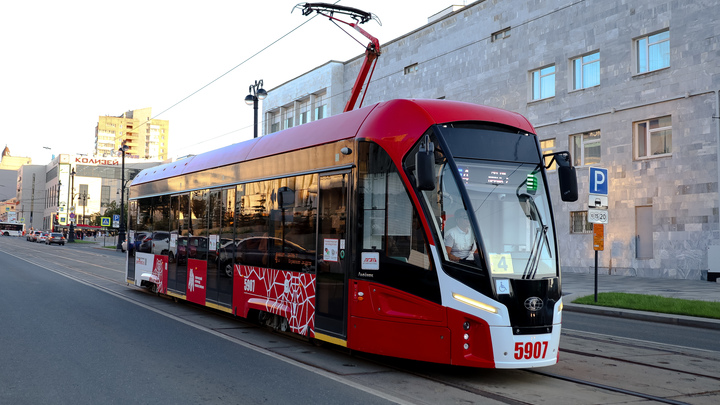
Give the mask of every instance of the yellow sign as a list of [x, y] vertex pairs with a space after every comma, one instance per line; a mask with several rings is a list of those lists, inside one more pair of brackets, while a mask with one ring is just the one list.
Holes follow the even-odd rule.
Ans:
[[508, 253], [503, 254], [490, 254], [491, 268], [493, 274], [513, 274], [512, 256]]
[[101, 226], [104, 227], [110, 227], [111, 221], [111, 217], [101, 217]]

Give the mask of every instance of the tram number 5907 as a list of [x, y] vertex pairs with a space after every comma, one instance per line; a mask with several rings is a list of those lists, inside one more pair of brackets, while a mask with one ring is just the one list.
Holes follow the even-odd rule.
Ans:
[[514, 358], [518, 360], [527, 359], [525, 360], [534, 359], [540, 359], [545, 358], [548, 346], [548, 341], [541, 342], [537, 342], [525, 342], [527, 343], [519, 342], [515, 342], [515, 349]]

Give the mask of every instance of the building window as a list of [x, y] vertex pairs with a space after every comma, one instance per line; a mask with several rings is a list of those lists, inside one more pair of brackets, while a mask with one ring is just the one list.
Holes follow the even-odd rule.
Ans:
[[656, 156], [672, 154], [672, 124], [670, 116], [663, 117], [634, 123], [636, 158], [641, 159]]
[[600, 59], [599, 52], [595, 52], [595, 53], [577, 58], [572, 60], [573, 72], [573, 89], [576, 90], [592, 87], [600, 84]]
[[637, 73], [643, 73], [670, 67], [670, 56], [669, 31], [667, 30], [656, 34], [643, 37], [636, 40], [637, 62]]
[[285, 128], [289, 128], [293, 127], [293, 117], [288, 117], [285, 121]]
[[308, 118], [309, 112], [307, 111], [303, 111], [305, 112], [300, 113], [299, 118], [299, 123], [300, 125], [304, 124], [308, 122]]
[[280, 131], [279, 130], [279, 122], [276, 122], [271, 124], [271, 128], [270, 132], [272, 133]]
[[491, 34], [491, 42], [495, 42], [506, 38], [510, 36], [510, 27], [508, 27], [504, 29]]
[[601, 144], [600, 142], [601, 134], [599, 130], [572, 135], [570, 137], [570, 145], [572, 145], [572, 150], [573, 164], [576, 166], [599, 164], [601, 156]]
[[314, 120], [318, 120], [326, 117], [327, 112], [326, 111], [327, 107], [325, 104], [315, 108], [314, 115], [315, 115]]
[[110, 191], [111, 187], [109, 186], [101, 186], [101, 206], [104, 207], [109, 205], [110, 201]]
[[555, 95], [555, 65], [540, 69], [532, 72], [532, 100], [538, 100], [556, 96]]
[[[555, 150], [555, 139], [541, 140], [540, 144], [542, 151], [542, 155], [553, 153]], [[553, 156], [548, 156], [544, 158], [546, 167], [552, 159], [552, 164], [548, 168], [548, 170], [556, 170], [556, 163], [554, 159], [553, 161]]]
[[570, 221], [571, 227], [570, 234], [587, 234], [593, 232], [593, 224], [588, 222], [587, 215], [588, 211], [571, 211], [570, 214]]
[[418, 70], [418, 64], [416, 63], [405, 67], [404, 70], [404, 74], [406, 75], [417, 72]]

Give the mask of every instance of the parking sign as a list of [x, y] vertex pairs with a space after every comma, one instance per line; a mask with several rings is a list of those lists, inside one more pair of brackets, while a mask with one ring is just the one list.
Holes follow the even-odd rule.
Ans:
[[608, 195], [608, 173], [607, 169], [598, 168], [590, 167], [590, 194]]

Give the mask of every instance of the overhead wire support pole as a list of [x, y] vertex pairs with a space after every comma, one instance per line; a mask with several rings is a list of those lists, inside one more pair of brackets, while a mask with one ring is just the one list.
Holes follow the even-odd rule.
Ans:
[[[372, 77], [377, 60], [381, 53], [379, 40], [358, 26], [372, 19], [376, 21], [381, 25], [380, 21], [375, 15], [354, 8], [324, 3], [305, 3], [299, 4], [294, 8], [302, 8], [302, 14], [306, 16], [315, 12], [329, 18], [333, 23], [338, 22], [348, 25], [367, 38], [371, 41], [366, 48], [365, 55], [365, 59], [351, 91], [350, 97], [345, 107], [343, 112], [352, 111], [363, 88], [366, 88], [359, 106], [361, 106], [367, 92], [367, 88]], [[347, 15], [354, 19], [355, 23], [347, 22], [334, 17], [335, 13]]]

